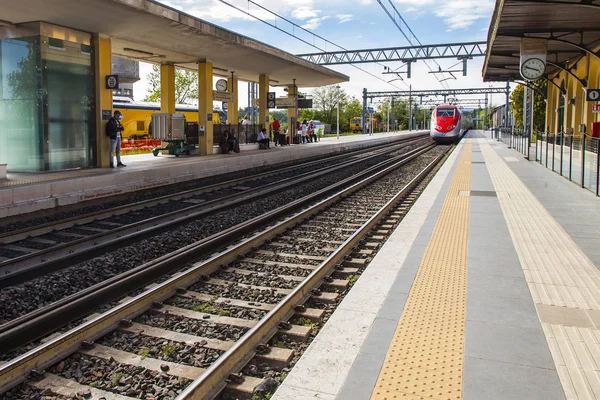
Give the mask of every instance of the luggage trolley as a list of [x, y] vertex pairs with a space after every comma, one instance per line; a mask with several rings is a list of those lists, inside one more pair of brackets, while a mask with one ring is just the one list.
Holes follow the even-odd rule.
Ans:
[[168, 154], [178, 157], [182, 154], [190, 154], [190, 151], [195, 150], [198, 143], [198, 135], [197, 130], [195, 138], [193, 135], [188, 136], [188, 131], [185, 116], [182, 114], [154, 113], [152, 116], [152, 127], [151, 129], [152, 139], [159, 140], [163, 142], [167, 142], [167, 146], [159, 148], [154, 148], [152, 152], [154, 156], [158, 156], [160, 151], [168, 151]]

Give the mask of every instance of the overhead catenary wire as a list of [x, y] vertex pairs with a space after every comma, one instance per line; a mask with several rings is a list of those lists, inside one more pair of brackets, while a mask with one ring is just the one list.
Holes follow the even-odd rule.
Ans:
[[[413, 40], [422, 46], [422, 44], [416, 35], [409, 26], [401, 15], [396, 7], [391, 0], [388, 1], [396, 14], [404, 25], [412, 37], [412, 38], [403, 30], [401, 26], [390, 12], [382, 2], [381, 0], [377, 0], [380, 5], [384, 10], [403, 35], [410, 45], [415, 46]], [[444, 80], [440, 80], [440, 78], [436, 76], [436, 78], [442, 87], [449, 89], [448, 84], [443, 84]], [[431, 72], [434, 69], [424, 60], [425, 64]], [[442, 67], [434, 60], [432, 61], [440, 68]]]
[[[265, 20], [224, 0], [218, 0], [222, 3], [234, 9], [267, 25], [302, 42], [325, 53], [326, 50], [319, 47], [285, 30], [280, 28], [276, 25]], [[281, 19], [304, 31], [341, 49], [346, 50], [346, 49], [324, 38], [297, 24], [292, 21], [285, 18], [259, 4], [258, 4], [251, 0], [248, 0], [248, 2]], [[385, 83], [398, 89], [400, 89], [399, 87], [353, 64], [349, 65]]]

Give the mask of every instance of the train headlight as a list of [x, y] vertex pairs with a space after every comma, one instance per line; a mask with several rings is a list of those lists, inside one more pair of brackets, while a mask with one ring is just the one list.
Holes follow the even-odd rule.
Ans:
[[450, 130], [454, 129], [456, 126], [457, 125], [451, 125], [447, 128]]
[[441, 131], [443, 128], [441, 126], [437, 125], [435, 128], [436, 130]]

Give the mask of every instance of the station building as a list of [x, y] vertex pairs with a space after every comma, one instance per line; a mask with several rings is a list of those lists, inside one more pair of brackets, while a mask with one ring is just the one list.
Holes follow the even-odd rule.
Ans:
[[[267, 96], [270, 86], [287, 86], [289, 95], [294, 96], [299, 87], [315, 87], [349, 81], [347, 76], [301, 59], [281, 50], [232, 32], [150, 0], [118, 0], [107, 2], [102, 0], [60, 1], [26, 0], [22, 1], [0, 0], [2, 15], [0, 21], [0, 164], [6, 164], [9, 171], [47, 171], [108, 166], [108, 139], [104, 134], [104, 125], [112, 109], [113, 90], [107, 88], [105, 78], [113, 73], [111, 58], [115, 56], [161, 64], [162, 89], [161, 112], [175, 113], [174, 72], [176, 67], [199, 72], [199, 124], [205, 128], [199, 144], [201, 154], [211, 154], [213, 149], [212, 122], [213, 100], [213, 76], [228, 79], [232, 104], [229, 108], [228, 120], [238, 120], [237, 81], [259, 82], [260, 122], [268, 119]], [[290, 116], [297, 110], [289, 109]]]

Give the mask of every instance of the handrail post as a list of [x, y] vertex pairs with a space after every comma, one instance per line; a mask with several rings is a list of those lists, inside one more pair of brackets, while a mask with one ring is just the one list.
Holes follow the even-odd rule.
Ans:
[[547, 169], [548, 165], [548, 150], [549, 146], [548, 139], [548, 135], [546, 135], [546, 153], [545, 166]]
[[599, 192], [598, 187], [600, 187], [600, 136], [596, 141], [596, 196], [598, 196]]
[[585, 189], [585, 182], [584, 184], [585, 174], [585, 134], [586, 133], [582, 134], [582, 142], [581, 149], [582, 155], [581, 160], [581, 187]]
[[560, 162], [560, 166], [559, 168], [561, 177], [563, 174], [563, 158], [564, 140], [564, 134], [565, 133], [561, 132], [561, 147]]
[[571, 182], [572, 178], [572, 170], [573, 152], [573, 147], [574, 137], [572, 134], [570, 137], [570, 146], [569, 165], [569, 179]]
[[552, 169], [554, 172], [555, 164], [555, 155], [556, 139], [557, 135], [554, 135], [553, 147], [552, 148], [553, 152], [552, 161]]

